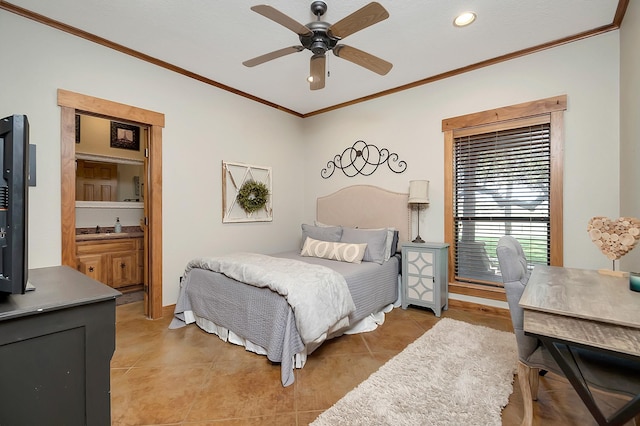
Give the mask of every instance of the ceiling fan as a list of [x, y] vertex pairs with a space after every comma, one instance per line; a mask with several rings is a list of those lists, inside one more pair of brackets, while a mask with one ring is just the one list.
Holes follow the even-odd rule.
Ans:
[[389, 14], [383, 6], [376, 2], [372, 2], [332, 25], [319, 19], [327, 10], [326, 2], [320, 1], [313, 1], [311, 5], [311, 11], [317, 17], [316, 21], [303, 25], [269, 5], [256, 5], [250, 9], [298, 34], [301, 45], [288, 47], [265, 54], [243, 62], [245, 66], [252, 67], [283, 56], [309, 49], [313, 54], [310, 60], [310, 73], [309, 79], [311, 91], [325, 88], [326, 51], [333, 51], [334, 55], [349, 61], [381, 75], [386, 75], [394, 65], [382, 59], [361, 50], [339, 43], [343, 38], [388, 18]]

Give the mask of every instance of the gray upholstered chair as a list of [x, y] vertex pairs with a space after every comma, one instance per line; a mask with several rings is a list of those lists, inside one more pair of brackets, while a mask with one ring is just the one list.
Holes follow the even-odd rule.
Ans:
[[[519, 306], [519, 301], [529, 279], [530, 272], [527, 268], [527, 259], [520, 244], [513, 236], [503, 236], [499, 241], [496, 250], [517, 343], [519, 359], [517, 373], [524, 406], [523, 425], [532, 426], [533, 412], [532, 400], [537, 400], [538, 387], [540, 371], [548, 371], [564, 376], [561, 369], [547, 349], [537, 338], [525, 335], [523, 328], [523, 308]], [[634, 396], [640, 393], [640, 365], [622, 359], [583, 349], [574, 349], [572, 352], [588, 385], [604, 391]]]

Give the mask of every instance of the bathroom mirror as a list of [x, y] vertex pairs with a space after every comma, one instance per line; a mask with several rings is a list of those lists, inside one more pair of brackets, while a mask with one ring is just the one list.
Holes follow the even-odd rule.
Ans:
[[123, 123], [90, 115], [76, 114], [76, 207], [109, 208], [143, 208], [144, 170], [144, 148], [147, 135], [147, 128], [134, 125], [130, 123]]
[[142, 164], [138, 164], [98, 161], [94, 158], [88, 159], [79, 154], [76, 159], [76, 201], [142, 203], [144, 168]]

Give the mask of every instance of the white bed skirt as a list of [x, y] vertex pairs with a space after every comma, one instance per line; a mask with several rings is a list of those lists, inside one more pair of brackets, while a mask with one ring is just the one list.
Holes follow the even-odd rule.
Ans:
[[[217, 335], [221, 340], [245, 347], [246, 350], [257, 354], [266, 356], [267, 352], [263, 347], [239, 336], [232, 331], [224, 327], [220, 326], [205, 318], [200, 317], [196, 315], [191, 311], [184, 311], [185, 323], [189, 324], [195, 322], [200, 328], [209, 333]], [[393, 308], [400, 306], [394, 303], [386, 306], [384, 309], [376, 313], [371, 314], [358, 322], [352, 327], [343, 332], [343, 334], [357, 334], [375, 330], [378, 326], [384, 323], [386, 313], [390, 312]], [[305, 365], [307, 357], [307, 349], [294, 355], [294, 368], [300, 369]]]
[[[239, 336], [232, 331], [224, 327], [220, 326], [205, 318], [196, 315], [190, 310], [184, 312], [184, 323], [189, 324], [195, 322], [200, 328], [209, 333], [217, 335], [221, 340], [245, 347], [246, 350], [257, 354], [266, 356], [267, 352], [263, 347]], [[401, 279], [399, 275], [398, 280], [398, 299], [392, 304], [387, 305], [380, 311], [369, 315], [338, 335], [329, 337], [329, 338], [336, 337], [342, 334], [358, 334], [375, 330], [378, 326], [383, 324], [385, 319], [385, 314], [397, 307], [401, 306]], [[304, 367], [307, 359], [307, 349], [305, 348], [302, 352], [295, 354], [293, 360], [294, 368], [300, 369]], [[314, 349], [318, 347], [318, 345], [314, 345]]]

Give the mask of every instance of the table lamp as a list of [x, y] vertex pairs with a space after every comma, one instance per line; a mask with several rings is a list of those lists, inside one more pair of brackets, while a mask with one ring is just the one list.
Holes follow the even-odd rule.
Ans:
[[420, 237], [419, 227], [420, 225], [419, 213], [421, 209], [426, 207], [429, 203], [429, 196], [428, 192], [429, 184], [429, 180], [410, 180], [409, 197], [408, 202], [411, 207], [417, 209], [417, 237], [411, 242], [418, 243], [422, 243], [426, 242]]

